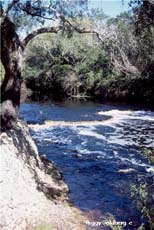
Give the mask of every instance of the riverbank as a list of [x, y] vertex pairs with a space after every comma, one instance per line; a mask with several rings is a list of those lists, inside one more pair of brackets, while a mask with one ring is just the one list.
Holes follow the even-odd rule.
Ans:
[[35, 144], [31, 138], [27, 125], [22, 121], [18, 121], [16, 128], [6, 132], [1, 133], [1, 177], [0, 181], [1, 193], [0, 199], [1, 211], [1, 219], [0, 228], [3, 230], [10, 230], [14, 229], [18, 230], [49, 229], [72, 229], [76, 230], [84, 229], [83, 222], [83, 218], [81, 212], [70, 205], [68, 201], [68, 187], [63, 181], [61, 175], [57, 170], [52, 162], [50, 162], [43, 156], [40, 158]]
[[[60, 93], [58, 87], [56, 92], [54, 91], [47, 85], [44, 87], [42, 82], [38, 82], [40, 80], [34, 77], [25, 80], [24, 85], [24, 90], [22, 90], [22, 96], [27, 94], [27, 100], [30, 101], [39, 101], [43, 102], [52, 101], [63, 101], [67, 100], [74, 101], [96, 101], [102, 103], [112, 103], [141, 106], [149, 109], [154, 110], [154, 78], [147, 78], [143, 77], [130, 79], [120, 79], [120, 78], [108, 81], [96, 88], [93, 88], [86, 93], [82, 94], [80, 91], [78, 95], [74, 95], [70, 96], [64, 91]], [[26, 99], [26, 96], [23, 96], [24, 99]]]

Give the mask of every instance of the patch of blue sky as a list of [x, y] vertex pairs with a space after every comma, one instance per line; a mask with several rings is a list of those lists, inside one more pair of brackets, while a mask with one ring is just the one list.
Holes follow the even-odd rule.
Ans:
[[89, 10], [93, 8], [94, 9], [99, 9], [103, 10], [103, 11], [106, 15], [111, 17], [115, 17], [121, 13], [125, 12], [130, 11], [130, 7], [129, 4], [130, 0], [88, 0], [88, 2]]

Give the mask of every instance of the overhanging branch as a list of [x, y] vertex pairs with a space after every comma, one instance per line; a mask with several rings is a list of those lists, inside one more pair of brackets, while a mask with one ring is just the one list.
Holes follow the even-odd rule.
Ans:
[[[53, 13], [55, 17], [55, 18], [60, 19], [63, 23], [64, 24], [57, 27], [53, 27], [41, 28], [31, 33], [24, 39], [22, 43], [24, 48], [28, 43], [28, 42], [36, 36], [43, 33], [58, 33], [59, 31], [64, 29], [69, 32], [70, 30], [75, 31], [80, 34], [95, 34], [100, 41], [103, 42], [103, 39], [101, 35], [97, 30], [81, 28], [74, 25], [65, 17], [62, 14], [58, 13], [56, 9], [55, 9], [50, 5], [47, 7], [42, 8], [45, 9], [49, 9], [51, 13]], [[29, 15], [29, 12], [25, 12], [28, 13]], [[37, 16], [36, 14], [35, 16]], [[40, 16], [41, 18], [41, 15]]]
[[[38, 29], [27, 35], [27, 36], [22, 42], [23, 49], [28, 43], [29, 43], [29, 41], [35, 37], [40, 34], [47, 33], [57, 33], [65, 28], [62, 26], [58, 26], [60, 27], [46, 27]], [[98, 33], [98, 31], [90, 29], [81, 28], [77, 27], [73, 27], [74, 31], [75, 31], [80, 34], [95, 34], [98, 38], [99, 40], [103, 42], [103, 37], [102, 39], [101, 34]]]
[[58, 27], [46, 27], [38, 29], [27, 35], [27, 36], [22, 42], [22, 46], [24, 47], [28, 44], [30, 40], [34, 38], [36, 36], [40, 34], [47, 33], [58, 33], [61, 29], [62, 31], [62, 27], [60, 26]]

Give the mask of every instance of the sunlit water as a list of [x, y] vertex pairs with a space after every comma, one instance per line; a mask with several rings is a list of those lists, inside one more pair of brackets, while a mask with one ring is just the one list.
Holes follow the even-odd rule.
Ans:
[[28, 103], [21, 106], [20, 114], [30, 125], [32, 136], [36, 143], [41, 154], [46, 154], [49, 160], [53, 160], [61, 172], [65, 181], [68, 185], [70, 190], [69, 197], [73, 204], [84, 211], [93, 211], [96, 215], [97, 220], [101, 218], [101, 215], [105, 215], [107, 212], [113, 214], [117, 220], [126, 221], [136, 218], [140, 224], [141, 218], [141, 213], [135, 206], [130, 195], [130, 188], [133, 183], [138, 184], [138, 178], [142, 176], [148, 183], [153, 183], [154, 167], [143, 154], [144, 147], [154, 148], [154, 112], [119, 106], [109, 106], [91, 103], [73, 104], [40, 104]]

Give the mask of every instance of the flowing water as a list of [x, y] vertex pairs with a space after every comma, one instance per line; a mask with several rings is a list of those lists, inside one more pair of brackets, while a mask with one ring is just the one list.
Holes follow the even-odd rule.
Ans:
[[[143, 153], [145, 148], [154, 149], [154, 112], [150, 111], [145, 111], [141, 109], [122, 106], [118, 106], [104, 105], [84, 102], [84, 103], [43, 104], [35, 103], [28, 103], [22, 104], [20, 112], [22, 118], [24, 118], [30, 125], [32, 136], [36, 143], [41, 154], [46, 154], [48, 159], [54, 161], [57, 167], [62, 173], [64, 179], [70, 189], [69, 198], [74, 205], [82, 210], [93, 214], [95, 220], [99, 220], [107, 213], [114, 215], [116, 220], [123, 221], [127, 221], [133, 220], [137, 221], [138, 227], [141, 222], [141, 213], [135, 206], [131, 197], [131, 184], [138, 185], [140, 178], [144, 179], [148, 184], [153, 184], [154, 166]], [[138, 229], [131, 226], [124, 229]]]

